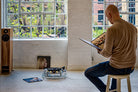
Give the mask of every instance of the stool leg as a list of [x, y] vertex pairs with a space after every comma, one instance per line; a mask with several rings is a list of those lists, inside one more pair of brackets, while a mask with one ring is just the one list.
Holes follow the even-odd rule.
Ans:
[[129, 77], [128, 75], [127, 80], [128, 92], [131, 92], [131, 86], [130, 79], [130, 75]]
[[106, 89], [106, 92], [109, 92], [110, 80], [110, 76], [108, 76]]
[[117, 92], [121, 92], [121, 84], [120, 79], [121, 78], [117, 79]]

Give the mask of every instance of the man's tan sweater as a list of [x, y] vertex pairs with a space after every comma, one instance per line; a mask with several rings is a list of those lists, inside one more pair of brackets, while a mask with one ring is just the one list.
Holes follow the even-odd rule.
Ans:
[[135, 28], [132, 24], [125, 21], [121, 19], [116, 21], [115, 21], [113, 25], [107, 30], [105, 39], [104, 48], [104, 49], [99, 53], [105, 57], [110, 57], [110, 65], [115, 68], [121, 69], [122, 68], [126, 68], [133, 67], [135, 66], [136, 58], [137, 39], [137, 31], [136, 26]]

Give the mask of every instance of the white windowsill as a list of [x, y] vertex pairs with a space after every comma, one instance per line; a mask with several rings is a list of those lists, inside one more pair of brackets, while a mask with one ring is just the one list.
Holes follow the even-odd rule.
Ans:
[[47, 41], [58, 40], [56, 41], [61, 40], [69, 40], [66, 38], [57, 38], [59, 39], [54, 38], [52, 39], [13, 39], [13, 41]]

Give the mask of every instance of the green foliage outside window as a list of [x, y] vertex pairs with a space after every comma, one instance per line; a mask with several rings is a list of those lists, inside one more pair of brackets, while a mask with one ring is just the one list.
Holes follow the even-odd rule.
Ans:
[[[16, 0], [7, 0], [7, 14], [6, 12], [7, 18], [7, 27], [13, 27], [14, 29], [14, 34], [13, 32], [14, 38], [58, 38], [62, 37], [66, 38], [67, 36], [67, 16], [65, 8], [66, 4], [65, 2], [56, 2], [57, 0], [48, 0], [50, 2], [45, 2], [45, 0], [20, 0], [22, 1]], [[55, 3], [50, 1], [55, 1], [56, 3], [55, 9], [57, 10], [54, 13], [54, 7]], [[63, 0], [59, 0], [57, 1], [65, 1]], [[37, 1], [41, 1], [41, 3], [39, 2]]]
[[93, 34], [93, 38], [95, 38], [102, 34], [103, 32], [107, 32], [106, 31], [105, 29], [99, 29], [97, 26], [94, 31], [94, 28], [92, 32]]

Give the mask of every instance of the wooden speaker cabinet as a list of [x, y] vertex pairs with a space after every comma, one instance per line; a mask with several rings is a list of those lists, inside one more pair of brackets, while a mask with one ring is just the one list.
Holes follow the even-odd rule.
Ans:
[[12, 71], [13, 65], [13, 39], [12, 41], [13, 37], [13, 29], [11, 28], [5, 28], [1, 29], [1, 73], [6, 73], [4, 72], [9, 73]]

